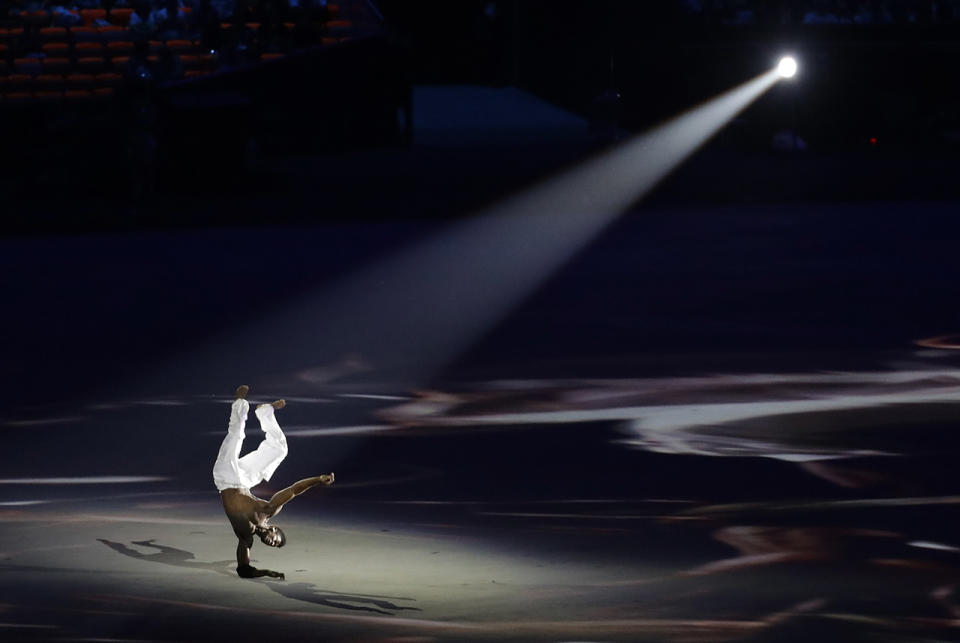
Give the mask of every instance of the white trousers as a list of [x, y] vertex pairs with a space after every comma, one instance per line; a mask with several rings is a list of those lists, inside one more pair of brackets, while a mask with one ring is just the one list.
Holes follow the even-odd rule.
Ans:
[[274, 416], [274, 408], [270, 405], [258, 407], [255, 413], [266, 436], [256, 450], [242, 457], [239, 456], [245, 435], [244, 431], [250, 404], [244, 399], [238, 399], [233, 402], [227, 434], [222, 443], [213, 471], [213, 476], [217, 489], [221, 491], [228, 488], [251, 488], [263, 481], [268, 481], [276, 469], [288, 453], [286, 439]]

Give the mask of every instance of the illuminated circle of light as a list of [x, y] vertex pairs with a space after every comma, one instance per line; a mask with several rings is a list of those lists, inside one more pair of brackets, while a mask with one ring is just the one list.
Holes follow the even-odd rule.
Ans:
[[798, 68], [798, 64], [795, 58], [790, 56], [786, 56], [781, 58], [777, 66], [777, 73], [782, 78], [791, 78], [796, 75]]

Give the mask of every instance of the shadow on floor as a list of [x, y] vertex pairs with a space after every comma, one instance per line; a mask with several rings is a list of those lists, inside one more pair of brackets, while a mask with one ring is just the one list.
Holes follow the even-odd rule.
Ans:
[[271, 581], [256, 581], [268, 586], [272, 590], [288, 598], [341, 609], [372, 612], [391, 616], [396, 611], [422, 611], [418, 608], [401, 606], [390, 601], [415, 601], [412, 598], [349, 594], [321, 589], [312, 583], [302, 582], [290, 583]]
[[[402, 606], [390, 601], [415, 601], [411, 598], [370, 595], [355, 595], [321, 589], [314, 584], [305, 582], [287, 583], [280, 581], [267, 582], [258, 580], [257, 582], [265, 585], [275, 592], [287, 598], [340, 609], [369, 612], [390, 615], [397, 611], [420, 611], [419, 608]], [[135, 559], [191, 569], [204, 569], [232, 577], [236, 575], [231, 566], [234, 560], [225, 560], [210, 562], [197, 561], [194, 554], [188, 551], [154, 543], [152, 539], [140, 541], [131, 541], [132, 545], [157, 549], [152, 553], [143, 553], [124, 544], [100, 538], [99, 541], [118, 553]]]
[[118, 553], [135, 559], [191, 569], [204, 569], [232, 577], [236, 574], [229, 566], [236, 561], [232, 559], [210, 562], [195, 561], [195, 554], [188, 551], [153, 543], [153, 539], [141, 541], [131, 541], [131, 544], [143, 547], [148, 547], [159, 550], [153, 553], [146, 554], [136, 550], [122, 543], [110, 541], [102, 538], [98, 540]]

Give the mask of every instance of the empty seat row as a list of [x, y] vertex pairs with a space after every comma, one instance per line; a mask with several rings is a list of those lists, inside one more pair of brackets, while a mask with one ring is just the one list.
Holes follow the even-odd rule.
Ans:
[[75, 89], [62, 91], [54, 90], [19, 91], [0, 91], [0, 106], [6, 103], [36, 103], [70, 101], [87, 101], [110, 98], [115, 95], [115, 90], [111, 88], [98, 88], [96, 89]]
[[[75, 71], [93, 73], [111, 68], [116, 69], [123, 69], [129, 62], [132, 56], [125, 54], [106, 57], [89, 57], [73, 59], [64, 57], [39, 59], [35, 58], [26, 58], [16, 59], [12, 67], [0, 62], [0, 75], [11, 71], [17, 74], [32, 75], [64, 73]], [[209, 54], [184, 54], [177, 57], [185, 69], [209, 69], [215, 67], [217, 63], [217, 56]], [[147, 57], [150, 62], [155, 62], [159, 61], [159, 56], [155, 54]]]
[[[103, 22], [108, 22], [114, 25], [127, 26], [134, 12], [133, 8], [115, 8], [111, 10], [101, 9], [84, 9], [69, 12], [78, 17], [84, 25], [89, 26]], [[51, 26], [56, 17], [54, 13], [46, 10], [37, 10], [19, 14], [19, 19], [28, 27], [40, 27]], [[186, 7], [181, 9], [186, 14], [191, 11], [190, 7]]]
[[[48, 27], [39, 29], [36, 33], [41, 42], [107, 42], [119, 40], [133, 40], [133, 33], [127, 28], [120, 26], [108, 26], [102, 27], [84, 26], [82, 27]], [[23, 28], [0, 29], [0, 42], [8, 43], [15, 43], [25, 38], [26, 33]]]
[[[67, 43], [47, 43], [42, 46], [42, 51], [45, 56], [52, 57], [65, 57], [70, 56], [72, 51], [74, 57], [79, 57], [118, 54], [122, 52], [133, 52], [136, 48], [135, 43], [131, 40], [109, 42], [105, 44], [89, 42], [76, 43], [72, 46]], [[169, 40], [165, 41], [148, 41], [148, 49], [154, 52], [167, 48], [176, 53], [189, 53], [200, 50], [200, 42], [188, 40]]]

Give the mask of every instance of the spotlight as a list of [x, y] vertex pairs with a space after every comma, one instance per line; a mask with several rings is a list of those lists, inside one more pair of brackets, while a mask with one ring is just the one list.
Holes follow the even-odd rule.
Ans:
[[787, 56], [780, 59], [777, 68], [778, 75], [782, 78], [791, 78], [796, 74], [798, 67], [797, 61], [793, 57]]

